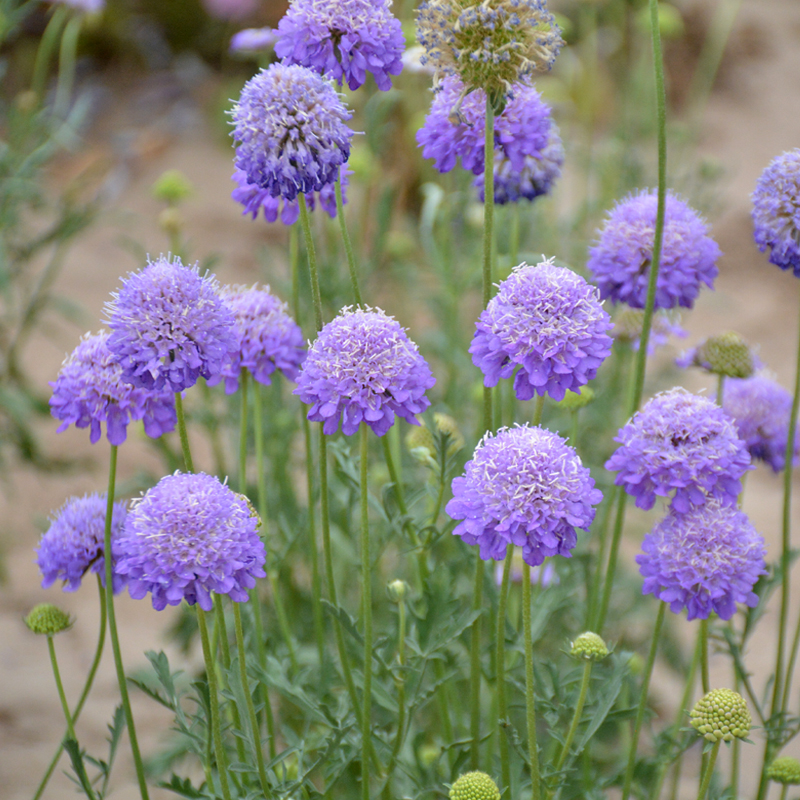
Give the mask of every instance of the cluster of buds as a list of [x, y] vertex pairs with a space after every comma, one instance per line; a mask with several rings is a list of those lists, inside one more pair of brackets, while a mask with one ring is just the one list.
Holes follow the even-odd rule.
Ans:
[[738, 333], [730, 331], [719, 335], [710, 337], [682, 356], [678, 361], [678, 365], [683, 367], [694, 366], [700, 367], [710, 373], [733, 378], [748, 378], [753, 374], [756, 363], [750, 347]]
[[484, 772], [475, 771], [462, 774], [452, 785], [449, 792], [449, 800], [500, 800], [500, 792], [494, 780]]
[[24, 619], [25, 624], [35, 634], [51, 636], [69, 629], [74, 623], [68, 614], [54, 605], [47, 603], [43, 603], [35, 606]]
[[716, 689], [710, 691], [699, 700], [690, 712], [691, 724], [706, 740], [716, 743], [720, 741], [731, 742], [734, 738], [745, 739], [750, 731], [752, 720], [744, 698], [736, 692], [728, 689]]
[[597, 634], [593, 632], [587, 631], [578, 636], [571, 645], [570, 650], [570, 655], [578, 659], [592, 661], [598, 661], [607, 657], [610, 652], [604, 640]]

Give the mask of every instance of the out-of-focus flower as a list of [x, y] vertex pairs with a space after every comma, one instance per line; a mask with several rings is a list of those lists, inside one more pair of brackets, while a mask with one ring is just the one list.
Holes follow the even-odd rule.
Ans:
[[[654, 191], [644, 190], [622, 200], [611, 210], [604, 226], [589, 253], [588, 268], [594, 276], [603, 299], [610, 298], [613, 303], [623, 302], [635, 308], [645, 308], [654, 243], [657, 206], [657, 195]], [[664, 235], [655, 295], [655, 308], [669, 309], [678, 306], [692, 308], [703, 282], [711, 289], [718, 272], [716, 263], [721, 254], [718, 244], [708, 235], [708, 225], [687, 203], [670, 193], [666, 199]]]
[[408, 72], [433, 75], [435, 71], [429, 64], [423, 64], [422, 61], [425, 51], [422, 46], [416, 45], [405, 50], [401, 58], [403, 69]]
[[[616, 340], [628, 343], [635, 353], [639, 350], [645, 311], [628, 307], [620, 307], [616, 312], [613, 319], [614, 325], [610, 335]], [[676, 312], [667, 312], [659, 309], [653, 314], [648, 342], [648, 355], [652, 355], [658, 347], [666, 345], [671, 335], [683, 339], [689, 334], [680, 325], [680, 315]]]
[[692, 726], [709, 741], [714, 742], [724, 741], [729, 742], [736, 738], [745, 739], [750, 731], [752, 721], [745, 699], [738, 693], [728, 689], [713, 689], [698, 701], [690, 712]]
[[734, 332], [728, 332], [708, 338], [676, 359], [676, 365], [683, 368], [694, 366], [700, 367], [710, 373], [735, 378], [749, 378], [753, 373], [754, 369], [758, 364], [749, 346], [739, 334]]
[[294, 391], [304, 403], [311, 405], [307, 419], [324, 423], [323, 429], [326, 434], [335, 434], [341, 421], [343, 433], [353, 435], [363, 420], [379, 436], [385, 434], [394, 422], [395, 414], [417, 425], [416, 415], [422, 413], [431, 404], [424, 393], [435, 384], [435, 380], [427, 363], [399, 323], [380, 309], [367, 308], [346, 308], [320, 331], [316, 340], [311, 346]]
[[773, 760], [767, 770], [767, 779], [786, 785], [800, 785], [800, 761], [793, 757], [789, 756], [781, 756]]
[[239, 31], [230, 38], [229, 51], [233, 53], [246, 52], [257, 52], [269, 49], [277, 42], [279, 35], [277, 31], [269, 27], [264, 27], [260, 28], [247, 28]]
[[708, 398], [691, 394], [680, 387], [655, 396], [621, 429], [615, 439], [621, 445], [605, 464], [606, 469], [619, 472], [614, 481], [633, 496], [638, 507], [647, 510], [654, 505], [656, 496], [668, 497], [674, 490], [671, 506], [677, 513], [684, 513], [715, 498], [734, 506], [741, 491], [741, 476], [751, 467], [749, 454], [732, 420], [721, 408]]
[[[530, 568], [530, 581], [532, 585], [539, 585], [543, 588], [560, 584], [560, 579], [552, 561]], [[515, 552], [512, 558], [510, 577], [511, 582], [517, 584], [522, 583], [523, 575], [523, 561], [521, 555]], [[497, 562], [495, 566], [495, 582], [497, 586], [501, 586], [504, 570], [504, 562]]]
[[258, 8], [258, 0], [202, 0], [203, 5], [207, 13], [211, 16], [218, 19], [228, 21], [235, 21], [243, 19], [252, 15]]
[[522, 264], [515, 268], [511, 276], [500, 284], [496, 295], [481, 314], [469, 349], [474, 363], [484, 374], [485, 387], [495, 386], [501, 378], [510, 378], [515, 371], [514, 388], [518, 399], [529, 400], [536, 394], [562, 400], [567, 390], [575, 391], [595, 377], [598, 368], [611, 351], [612, 340], [607, 333], [612, 327], [608, 314], [603, 308], [595, 288], [569, 269], [546, 261], [534, 266]]
[[197, 603], [205, 612], [212, 609], [211, 592], [228, 595], [236, 602], [248, 600], [247, 590], [255, 586], [256, 577], [264, 577], [265, 547], [258, 534], [260, 521], [245, 497], [235, 493], [216, 478], [202, 473], [192, 474], [176, 473], [165, 478], [132, 504], [122, 535], [114, 543], [113, 552], [118, 573], [127, 577], [129, 594], [137, 600], [151, 593], [153, 607], [158, 610], [185, 600], [191, 605]]
[[523, 426], [498, 430], [497, 435], [487, 434], [479, 444], [471, 460], [466, 464], [464, 476], [456, 477], [452, 484], [453, 497], [445, 509], [454, 520], [461, 520], [452, 532], [467, 543], [479, 545], [481, 559], [503, 560], [509, 544], [521, 547], [524, 561], [532, 566], [539, 566], [547, 556], [568, 555], [577, 542], [576, 528], [588, 528], [595, 516], [595, 506], [603, 497], [575, 451], [558, 435], [538, 427]]
[[391, 75], [398, 75], [402, 68], [401, 57], [406, 43], [400, 21], [391, 14], [390, 0], [292, 0], [288, 10], [278, 25], [279, 40], [275, 48], [276, 54], [285, 64], [298, 64], [330, 77], [340, 83], [345, 80], [351, 90], [357, 89], [365, 82], [367, 73], [373, 74], [378, 88], [385, 91], [391, 88]]
[[755, 241], [761, 251], [770, 250], [769, 261], [785, 270], [791, 268], [796, 277], [800, 277], [800, 149], [793, 149], [775, 158], [762, 173], [758, 180], [752, 198]]
[[97, 13], [103, 10], [105, 6], [105, 0], [50, 0], [50, 2], [54, 4], [58, 3], [82, 12], [89, 13]]

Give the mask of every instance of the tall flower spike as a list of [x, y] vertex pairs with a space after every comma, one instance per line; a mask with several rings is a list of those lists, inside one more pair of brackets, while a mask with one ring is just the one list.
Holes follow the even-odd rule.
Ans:
[[53, 390], [49, 403], [52, 415], [63, 422], [56, 431], [61, 433], [74, 423], [78, 428], [90, 427], [90, 441], [95, 444], [102, 436], [102, 424], [106, 423], [106, 436], [112, 445], [121, 445], [127, 439], [127, 428], [131, 421], [142, 420], [148, 436], [156, 438], [173, 430], [176, 423], [174, 396], [171, 392], [162, 390], [149, 391], [132, 386], [123, 380], [123, 370], [108, 346], [109, 335], [105, 330], [93, 335], [87, 334], [65, 360], [55, 381], [49, 383]]
[[[105, 495], [90, 494], [82, 497], [74, 497], [67, 500], [51, 519], [48, 529], [42, 536], [36, 550], [36, 562], [43, 577], [42, 588], [48, 588], [57, 580], [63, 580], [63, 591], [72, 592], [78, 589], [86, 572], [90, 571], [99, 575], [102, 583], [105, 584], [104, 550], [104, 535], [107, 501]], [[125, 501], [117, 501], [113, 506], [111, 531], [112, 543], [118, 538], [126, 520], [127, 508]], [[125, 579], [114, 570], [113, 577], [113, 589], [116, 594], [124, 587]]]
[[686, 513], [694, 507], [703, 505], [712, 497], [734, 506], [741, 491], [741, 476], [752, 467], [746, 447], [739, 438], [734, 423], [720, 407], [708, 398], [691, 394], [679, 387], [655, 396], [621, 429], [615, 439], [621, 445], [604, 466], [607, 470], [618, 471], [615, 482], [633, 496], [638, 507], [647, 510], [654, 505], [656, 496], [667, 497], [674, 491], [670, 507], [678, 513]]
[[558, 401], [563, 399], [567, 390], [575, 391], [595, 377], [598, 368], [611, 351], [612, 340], [607, 333], [613, 326], [598, 297], [596, 289], [571, 270], [546, 261], [534, 266], [522, 264], [515, 268], [511, 276], [500, 284], [496, 295], [481, 314], [469, 349], [474, 363], [484, 374], [484, 386], [494, 387], [501, 378], [510, 378], [515, 371], [514, 388], [520, 401], [547, 395]]
[[269, 292], [269, 287], [256, 287], [235, 286], [223, 288], [220, 294], [224, 303], [235, 316], [235, 332], [238, 342], [237, 348], [230, 353], [220, 372], [209, 380], [209, 385], [215, 385], [224, 379], [226, 394], [234, 394], [238, 389], [241, 369], [247, 369], [257, 382], [267, 385], [271, 384], [271, 375], [278, 369], [289, 379], [296, 381], [305, 352], [302, 331], [289, 314], [288, 305]]
[[135, 386], [151, 390], [167, 389], [173, 392], [179, 392], [194, 385], [200, 376], [208, 379], [220, 371], [224, 358], [237, 345], [233, 330], [234, 317], [217, 295], [218, 283], [214, 277], [200, 275], [197, 266], [184, 266], [178, 257], [171, 260], [163, 257], [149, 263], [141, 272], [129, 274], [122, 287], [107, 308], [109, 326], [112, 332], [107, 344], [122, 368], [123, 379]]
[[427, 363], [399, 323], [380, 309], [347, 307], [322, 329], [310, 348], [294, 391], [310, 408], [307, 419], [324, 423], [323, 432], [330, 435], [337, 431], [341, 420], [343, 432], [347, 435], [355, 434], [363, 420], [379, 437], [386, 433], [394, 422], [396, 414], [413, 424], [417, 424], [416, 415], [425, 411], [431, 403], [424, 393], [436, 383]]
[[642, 591], [668, 603], [672, 612], [678, 614], [686, 607], [688, 619], [706, 619], [713, 611], [725, 621], [735, 614], [737, 602], [754, 608], [759, 600], [752, 590], [760, 575], [765, 574], [765, 551], [764, 540], [751, 525], [747, 516], [735, 507], [723, 505], [716, 499], [712, 500], [686, 514], [669, 514], [645, 536], [642, 547], [643, 554], [636, 557], [640, 573], [645, 579]]
[[280, 37], [275, 48], [276, 55], [286, 64], [298, 64], [340, 82], [346, 81], [351, 90], [356, 90], [365, 82], [367, 72], [373, 74], [378, 88], [385, 91], [391, 88], [391, 75], [398, 75], [402, 69], [402, 55], [406, 44], [400, 21], [391, 14], [390, 0], [291, 0], [288, 11], [279, 23], [277, 31]]
[[[734, 420], [740, 438], [744, 441], [752, 459], [765, 462], [777, 473], [784, 469], [792, 402], [792, 395], [764, 371], [747, 379], [726, 381], [723, 396], [723, 409]], [[794, 449], [794, 464], [800, 463], [800, 429], [796, 433]]]
[[271, 196], [293, 201], [298, 195], [322, 190], [328, 184], [334, 184], [341, 166], [349, 159], [352, 132], [345, 123], [352, 115], [342, 102], [333, 87], [316, 73], [302, 66], [274, 63], [254, 76], [243, 88], [239, 100], [232, 109], [233, 137], [236, 143], [235, 167], [245, 172], [247, 183], [268, 191]]
[[602, 495], [574, 449], [556, 434], [538, 427], [501, 428], [496, 435], [487, 434], [478, 445], [472, 459], [465, 465], [465, 474], [454, 479], [452, 485], [453, 496], [445, 510], [454, 520], [461, 520], [452, 532], [467, 543], [479, 545], [481, 559], [503, 560], [509, 543], [521, 547], [524, 561], [532, 566], [539, 566], [547, 556], [562, 555], [568, 557], [577, 542], [576, 528], [589, 528], [596, 512], [592, 506], [600, 502]]
[[769, 261], [785, 270], [792, 269], [795, 277], [800, 277], [800, 149], [793, 149], [775, 158], [762, 173], [758, 180], [752, 197], [753, 207], [754, 237], [757, 245], [762, 252], [769, 248], [770, 252]]
[[202, 473], [190, 474], [176, 473], [163, 479], [132, 505], [123, 533], [115, 543], [113, 549], [117, 571], [128, 578], [128, 589], [132, 598], [140, 599], [150, 592], [153, 606], [157, 611], [185, 600], [191, 605], [197, 603], [205, 612], [212, 609], [211, 592], [229, 595], [233, 601], [242, 602], [248, 599], [247, 590], [255, 586], [255, 578], [264, 577], [265, 547], [259, 536], [260, 521], [245, 497], [235, 493], [216, 478]]
[[467, 90], [482, 89], [487, 92], [495, 106], [500, 105], [514, 83], [534, 72], [550, 70], [563, 43], [559, 29], [544, 0], [424, 0], [417, 9], [417, 40], [426, 50], [422, 64], [429, 64], [441, 75], [456, 75], [462, 80]]
[[[612, 209], [598, 238], [590, 249], [587, 266], [595, 278], [603, 299], [610, 298], [613, 303], [623, 302], [635, 308], [645, 308], [654, 241], [657, 205], [657, 197], [654, 191], [643, 190], [622, 200]], [[669, 192], [666, 202], [665, 225], [655, 299], [655, 308], [692, 307], [703, 282], [711, 289], [718, 272], [716, 262], [722, 253], [716, 242], [709, 236], [707, 223], [684, 201]]]

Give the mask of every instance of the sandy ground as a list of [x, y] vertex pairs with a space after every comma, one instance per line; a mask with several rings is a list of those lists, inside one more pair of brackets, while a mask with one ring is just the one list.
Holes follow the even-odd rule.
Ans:
[[[714, 221], [714, 232], [724, 252], [715, 292], [704, 292], [694, 312], [684, 319], [691, 345], [703, 336], [734, 327], [760, 348], [760, 358], [788, 387], [793, 381], [800, 284], [768, 263], [752, 244], [748, 197], [761, 170], [775, 154], [800, 145], [800, 5], [794, 0], [745, 0], [737, 28], [754, 25], [769, 42], [757, 59], [733, 68], [723, 86], [711, 96], [700, 150], [724, 169], [721, 212]], [[230, 200], [230, 157], [189, 99], [193, 84], [202, 81], [202, 71], [192, 66], [181, 80], [140, 85], [113, 122], [115, 128], [85, 157], [115, 161], [108, 210], [100, 223], [76, 243], [60, 282], [60, 291], [82, 303], [90, 320], [99, 318], [108, 293], [118, 285], [119, 275], [139, 265], [119, 244], [123, 234], [138, 240], [153, 254], [168, 247], [154, 221], [159, 210], [147, 189], [164, 169], [175, 167], [185, 172], [198, 189], [185, 211], [194, 253], [220, 253], [219, 275], [226, 283], [260, 279], [255, 253], [272, 235], [264, 225], [249, 224]], [[35, 603], [47, 600], [61, 604], [78, 618], [74, 630], [56, 640], [68, 696], [76, 698], [93, 650], [97, 615], [95, 590], [90, 583], [74, 594], [40, 590], [32, 550], [47, 514], [71, 494], [99, 490], [104, 484], [106, 451], [89, 448], [85, 433], [71, 430], [54, 439], [54, 453], [90, 456], [97, 467], [90, 473], [50, 475], [19, 468], [0, 497], [0, 527], [9, 579], [0, 589], [0, 799], [15, 800], [29, 798], [62, 733], [62, 723], [44, 642], [27, 632], [20, 619]], [[172, 616], [122, 596], [117, 605], [127, 669], [144, 665], [144, 650], [169, 648], [161, 635]], [[762, 467], [749, 476], [745, 506], [773, 554], [778, 552], [780, 513], [780, 479]], [[105, 729], [116, 701], [115, 677], [108, 647], [91, 700], [78, 726], [79, 738], [91, 753], [103, 753]], [[55, 375], [66, 350], [74, 346], [79, 332], [62, 324], [54, 336], [37, 339], [31, 346], [33, 376], [42, 386]], [[777, 606], [774, 602], [747, 655], [758, 687], [771, 667]], [[169, 721], [165, 713], [133, 692], [134, 708], [144, 753], [153, 752]], [[151, 451], [140, 441], [122, 450], [119, 480], [131, 478], [140, 466], [158, 468]], [[125, 747], [113, 780], [114, 796], [123, 800], [138, 796]], [[761, 745], [744, 748], [742, 796], [752, 797]], [[45, 798], [71, 797], [73, 789], [63, 775], [55, 774]], [[729, 671], [722, 658], [712, 660], [712, 685], [730, 685]], [[667, 679], [654, 681], [654, 693], [668, 703], [675, 686]], [[794, 591], [792, 624], [800, 609], [800, 591]], [[800, 504], [795, 503], [795, 528], [800, 530]], [[686, 783], [685, 796], [696, 792], [696, 783]], [[800, 745], [788, 751], [800, 756]], [[154, 789], [153, 798], [167, 795]]]

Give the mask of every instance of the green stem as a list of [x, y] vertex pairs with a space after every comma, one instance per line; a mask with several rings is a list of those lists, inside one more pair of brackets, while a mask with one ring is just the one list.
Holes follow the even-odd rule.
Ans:
[[311, 285], [315, 324], [316, 331], [319, 332], [323, 326], [323, 317], [318, 266], [305, 196], [302, 193], [298, 195], [299, 201], [301, 226], [303, 234], [311, 280]]
[[53, 51], [69, 12], [66, 5], [58, 5], [54, 10], [51, 19], [42, 35], [36, 55], [31, 88], [40, 102], [44, 94], [48, 71]]
[[64, 117], [66, 113], [73, 90], [78, 41], [83, 20], [83, 14], [78, 14], [68, 21], [61, 40], [59, 56], [59, 69], [54, 106], [54, 114], [58, 117]]
[[372, 641], [373, 637], [371, 583], [371, 570], [368, 507], [368, 425], [362, 424], [360, 428], [360, 506], [361, 540], [362, 603], [364, 626], [364, 661], [362, 729], [362, 800], [369, 800], [370, 796], [370, 752], [372, 683]]
[[105, 596], [109, 631], [118, 683], [127, 726], [130, 744], [138, 781], [139, 789], [142, 800], [150, 800], [146, 784], [143, 764], [139, 748], [135, 725], [129, 698], [117, 628], [113, 597], [113, 562], [111, 540], [111, 533], [116, 477], [118, 446], [111, 445], [109, 468], [109, 475], [104, 536]]
[[[540, 800], [541, 795], [540, 786], [540, 776], [536, 727], [535, 696], [533, 661], [533, 647], [531, 625], [531, 582], [530, 565], [524, 561], [522, 580], [523, 587], [522, 612], [523, 621], [526, 688], [526, 715], [529, 757], [531, 777], [531, 800]], [[564, 752], [568, 751], [572, 739], [568, 737]], [[585, 700], [585, 692], [581, 699]], [[580, 713], [576, 711], [579, 719]]]
[[[494, 154], [494, 113], [492, 105], [487, 95], [485, 119], [484, 166], [484, 219], [483, 242], [482, 275], [482, 296], [484, 309], [488, 304], [492, 294], [492, 262], [494, 231], [494, 176], [493, 172]], [[484, 432], [493, 429], [492, 395], [491, 388], [484, 386], [483, 397], [483, 424]]]
[[717, 397], [716, 400], [717, 403], [721, 408], [723, 405], [725, 375], [723, 374], [719, 374], [718, 379]]
[[47, 641], [49, 654], [60, 701], [67, 725], [67, 733], [68, 737], [74, 740], [76, 739], [73, 723], [60, 674], [57, 661], [53, 639], [53, 635], [47, 635]]
[[[215, 593], [214, 602], [215, 625], [219, 633], [219, 642], [222, 655], [222, 665], [223, 669], [220, 678], [222, 688], [226, 689], [227, 677], [231, 667], [231, 656], [229, 639], [221, 595]], [[229, 707], [231, 720], [236, 730], [242, 730], [242, 726], [238, 708], [235, 703], [231, 703]], [[240, 762], [244, 762], [246, 758], [244, 743], [238, 735], [235, 740], [237, 755]]]
[[271, 797], [271, 790], [267, 777], [262, 748], [259, 726], [248, 681], [246, 666], [247, 662], [246, 653], [240, 608], [238, 602], [233, 602], [236, 644], [237, 643], [239, 675], [247, 707], [254, 750], [262, 792], [265, 798]]
[[702, 690], [704, 695], [710, 691], [709, 660], [708, 645], [708, 619], [700, 619], [700, 653], [701, 675]]
[[354, 296], [357, 304], [363, 307], [363, 302], [359, 287], [358, 272], [354, 253], [345, 218], [344, 207], [341, 183], [341, 173], [338, 173], [335, 185], [335, 196], [336, 200], [337, 216], [344, 244], [347, 259], [350, 278]]
[[654, 628], [650, 649], [644, 671], [640, 696], [635, 719], [627, 766], [624, 778], [622, 794], [622, 800], [629, 800], [638, 746], [639, 737], [647, 705], [649, 686], [658, 647], [660, 633], [664, 620], [666, 608], [666, 604], [659, 601], [659, 608]]
[[[783, 784], [781, 791], [780, 800], [786, 800], [787, 795], [788, 791], [788, 784]], [[733, 800], [736, 800], [737, 795], [733, 795]], [[740, 741], [737, 738], [735, 741], [736, 742]]]
[[[247, 441], [248, 419], [248, 391], [249, 375], [248, 370], [244, 368], [240, 370], [240, 387], [241, 397], [240, 420], [239, 451], [239, 492], [243, 495], [247, 496]], [[264, 520], [262, 515], [261, 519], [263, 527]]]
[[387, 785], [391, 778], [392, 773], [404, 739], [405, 719], [406, 710], [405, 705], [405, 652], [406, 618], [405, 600], [401, 598], [398, 602], [398, 664], [400, 668], [397, 680], [397, 700], [399, 712], [398, 711], [397, 731], [390, 762], [387, 772]]
[[533, 426], [540, 426], [543, 414], [543, 410], [545, 401], [545, 396], [537, 396], [537, 397], [534, 403], [534, 409], [532, 422]]
[[511, 564], [513, 556], [513, 545], [508, 544], [504, 564], [503, 577], [499, 595], [496, 638], [496, 671], [499, 743], [501, 767], [501, 791], [510, 796], [511, 787], [510, 760], [508, 741], [505, 729], [508, 722], [508, 714], [506, 690], [505, 659], [505, 645], [506, 615], [510, 578]]
[[188, 473], [193, 473], [194, 469], [189, 442], [182, 397], [180, 392], [175, 392], [175, 399], [178, 429], [180, 439], [185, 468]]
[[[470, 767], [473, 771], [478, 769], [480, 749], [481, 697], [481, 619], [480, 614], [472, 624], [471, 636], [470, 663]], [[476, 552], [475, 582], [473, 593], [473, 611], [482, 611], [483, 606], [484, 562]]]
[[627, 496], [621, 487], [615, 485], [610, 492], [612, 496], [611, 504], [616, 500], [615, 511], [615, 521], [609, 551], [608, 563], [603, 588], [603, 592], [595, 628], [602, 632], [609, 607], [618, 555], [619, 546], [624, 525], [625, 511]]
[[584, 664], [583, 671], [578, 700], [568, 733], [557, 763], [556, 771], [561, 771], [566, 764], [570, 749], [580, 723], [589, 685], [591, 672], [593, 664], [592, 660], [587, 660]]
[[721, 740], [716, 740], [710, 754], [706, 768], [703, 774], [698, 794], [698, 800], [704, 800], [709, 788], [717, 756], [720, 748]]

